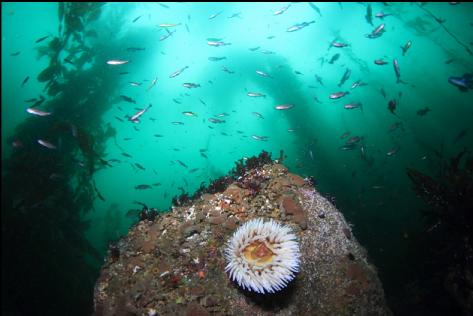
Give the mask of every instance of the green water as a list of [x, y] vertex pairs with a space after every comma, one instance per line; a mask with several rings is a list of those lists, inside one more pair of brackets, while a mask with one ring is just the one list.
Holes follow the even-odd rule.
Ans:
[[[472, 145], [473, 92], [463, 92], [448, 82], [448, 78], [473, 72], [473, 56], [453, 38], [452, 34], [471, 51], [473, 39], [473, 5], [469, 3], [390, 4], [372, 3], [373, 26], [366, 21], [367, 3], [314, 3], [320, 12], [306, 3], [292, 3], [283, 14], [273, 14], [290, 3], [162, 3], [107, 3], [102, 7], [100, 17], [83, 30], [94, 30], [98, 36], [83, 37], [91, 50], [90, 68], [98, 64], [101, 68], [87, 83], [92, 91], [96, 82], [106, 79], [111, 85], [100, 105], [89, 101], [81, 109], [62, 107], [62, 119], [82, 121], [85, 129], [112, 127], [117, 135], [103, 139], [103, 160], [120, 159], [93, 173], [93, 180], [103, 200], [94, 195], [93, 210], [79, 216], [91, 222], [84, 234], [101, 256], [105, 255], [108, 243], [124, 235], [136, 219], [125, 216], [129, 210], [139, 208], [135, 200], [164, 211], [170, 208], [172, 197], [181, 194], [179, 187], [192, 194], [198, 187], [227, 173], [238, 159], [255, 155], [266, 149], [276, 159], [282, 149], [287, 156], [284, 162], [293, 173], [315, 177], [318, 189], [334, 198], [337, 206], [352, 224], [357, 238], [368, 250], [369, 256], [377, 267], [392, 309], [401, 314], [412, 305], [422, 313], [431, 312], [426, 301], [404, 303], [414, 283], [422, 261], [414, 240], [426, 232], [419, 211], [423, 204], [416, 198], [406, 173], [406, 166], [434, 175], [439, 162], [435, 150], [449, 157]], [[19, 133], [18, 124], [27, 124], [28, 138], [23, 140], [24, 146], [41, 150], [41, 160], [52, 151], [37, 144], [47, 119], [54, 123], [54, 104], [37, 108], [53, 112], [50, 117], [34, 117], [24, 110], [31, 105], [24, 100], [47, 94], [36, 77], [49, 63], [48, 56], [37, 59], [37, 48], [48, 43], [58, 32], [57, 3], [2, 3], [2, 161], [16, 153], [11, 143]], [[75, 144], [72, 137], [48, 134], [60, 153]], [[364, 137], [354, 150], [340, 150], [350, 136]], [[364, 36], [383, 22], [386, 30], [379, 38], [371, 39]], [[151, 108], [135, 123], [126, 119], [150, 104]], [[21, 296], [11, 296], [7, 311], [17, 311]], [[75, 162], [70, 180], [63, 185], [74, 185], [81, 166]], [[288, 27], [312, 20], [316, 22], [294, 32], [287, 32]], [[398, 59], [402, 82], [397, 84], [392, 60]], [[176, 33], [161, 41], [166, 32], [161, 23], [179, 24], [168, 29]], [[100, 260], [90, 260], [92, 279], [97, 276]], [[349, 95], [337, 100], [329, 100], [329, 94], [349, 90]], [[229, 45], [214, 47], [207, 44], [207, 38], [216, 38]], [[362, 102], [362, 109], [345, 110], [344, 105], [350, 102]], [[130, 61], [123, 65], [103, 65], [112, 58]], [[81, 300], [70, 300], [75, 304], [91, 304], [90, 292]], [[341, 87], [337, 86], [348, 67], [352, 75]], [[446, 20], [443, 24], [450, 34], [423, 9]], [[273, 107], [287, 103], [295, 105], [292, 109], [279, 111]], [[398, 100], [394, 115], [388, 109], [388, 101]], [[40, 273], [47, 279], [53, 268], [46, 265]], [[201, 85], [189, 90], [181, 85], [187, 81]], [[413, 43], [403, 57], [401, 48], [408, 40]], [[344, 48], [330, 47], [333, 41], [350, 44]], [[28, 223], [36, 230], [47, 229], [39, 222]], [[266, 97], [248, 97], [247, 92], [262, 92]], [[391, 15], [381, 20], [373, 15], [380, 11]], [[55, 309], [44, 302], [35, 304], [56, 313]], [[28, 162], [37, 160], [37, 155], [20, 156]], [[120, 95], [131, 97], [137, 104], [124, 102]], [[373, 62], [381, 58], [389, 63], [381, 67]], [[209, 117], [224, 120], [220, 125], [209, 122]], [[402, 122], [402, 128], [389, 131], [395, 122]], [[180, 75], [170, 79], [171, 73], [186, 67]], [[139, 184], [151, 185], [151, 189], [135, 190]], [[351, 89], [357, 79], [367, 85]], [[461, 130], [467, 130], [466, 136], [454, 141]], [[39, 44], [34, 42], [47, 34], [52, 36]], [[416, 113], [426, 107], [431, 110], [424, 116]], [[268, 73], [271, 77], [258, 76], [256, 69]], [[329, 60], [338, 53], [340, 58], [330, 65]], [[268, 137], [265, 141], [253, 139], [253, 135]], [[4, 164], [2, 174], [5, 179], [9, 166]], [[2, 292], [13, 286], [2, 282]], [[210, 61], [208, 57], [226, 57], [219, 61]], [[182, 115], [184, 111], [192, 111], [196, 117]], [[28, 177], [38, 181], [33, 169]], [[126, 51], [130, 46], [145, 50]], [[322, 77], [323, 85], [317, 82], [315, 75]], [[88, 93], [81, 85], [77, 93]], [[386, 155], [392, 149], [398, 150], [394, 155]], [[345, 132], [351, 132], [347, 138], [340, 139]], [[156, 77], [157, 85], [148, 89]], [[74, 72], [74, 66], [66, 65], [67, 69]], [[2, 226], [8, 224], [2, 214]], [[46, 180], [37, 185], [49, 186]], [[2, 276], [10, 272], [2, 268]], [[234, 73], [224, 72], [223, 66]], [[136, 87], [129, 82], [142, 83]]]

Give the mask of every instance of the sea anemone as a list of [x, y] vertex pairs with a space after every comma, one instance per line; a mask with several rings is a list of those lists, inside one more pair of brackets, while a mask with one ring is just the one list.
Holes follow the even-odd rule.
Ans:
[[291, 231], [290, 227], [281, 224], [271, 219], [265, 223], [262, 218], [257, 218], [249, 221], [239, 227], [227, 244], [225, 251], [225, 256], [227, 260], [225, 271], [229, 273], [230, 278], [235, 281], [244, 289], [257, 292], [262, 294], [269, 293], [273, 293], [286, 287], [289, 282], [294, 279], [295, 273], [299, 271], [300, 259], [299, 247], [296, 235]]

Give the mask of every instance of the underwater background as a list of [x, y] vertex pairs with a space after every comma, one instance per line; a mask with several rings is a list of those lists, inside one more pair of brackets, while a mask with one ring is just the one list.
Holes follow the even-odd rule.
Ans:
[[353, 226], [353, 231], [377, 268], [389, 306], [395, 314], [440, 315], [464, 312], [465, 292], [448, 290], [444, 274], [453, 270], [452, 284], [472, 285], [466, 276], [472, 265], [472, 193], [473, 97], [473, 3], [290, 3], [2, 3], [2, 311], [8, 315], [53, 314], [84, 315], [92, 313], [93, 286], [110, 243], [117, 241], [137, 220], [143, 205], [165, 212], [172, 206], [173, 197], [190, 195], [232, 170], [236, 161], [268, 151], [274, 159], [281, 158], [291, 172], [315, 179], [316, 189], [327, 195]]

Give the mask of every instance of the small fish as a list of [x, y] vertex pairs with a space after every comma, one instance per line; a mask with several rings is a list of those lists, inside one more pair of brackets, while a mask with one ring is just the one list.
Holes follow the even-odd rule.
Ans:
[[313, 10], [314, 9], [321, 17], [322, 15], [320, 9], [313, 3], [311, 2], [309, 2], [309, 4]]
[[115, 117], [116, 119], [122, 122], [124, 122], [124, 120], [116, 116]]
[[130, 61], [122, 60], [108, 60], [106, 63], [110, 65], [122, 65], [127, 63]]
[[142, 170], [146, 170], [141, 164], [137, 163], [135, 163], [135, 166], [140, 169]]
[[400, 79], [401, 73], [400, 75], [400, 70], [399, 65], [397, 59], [393, 59], [393, 65], [395, 72], [396, 77], [397, 79], [396, 83], [402, 83], [404, 82]]
[[153, 188], [149, 185], [145, 184], [141, 184], [139, 185], [138, 185], [134, 187], [137, 190], [141, 190], [149, 189]]
[[345, 103], [344, 108], [348, 110], [359, 108], [360, 108], [361, 111], [363, 111], [362, 104], [361, 102], [353, 102], [351, 103], [346, 104]]
[[206, 106], [207, 105], [203, 100], [199, 98], [199, 100], [202, 104]]
[[181, 101], [177, 99], [173, 98], [173, 102], [178, 103], [176, 104], [181, 104]]
[[252, 114], [253, 114], [259, 118], [264, 119], [264, 118], [260, 113], [256, 112], [252, 112]]
[[225, 123], [225, 120], [221, 120], [213, 118], [209, 118], [208, 121], [210, 121], [212, 123], [217, 124], [221, 123]]
[[287, 29], [286, 32], [292, 32], [297, 31], [304, 28], [313, 23], [315, 23], [314, 19], [313, 21], [299, 23], [292, 26]]
[[248, 91], [247, 96], [252, 97], [266, 97], [266, 95], [258, 92], [249, 92]]
[[385, 65], [389, 63], [381, 59], [376, 59], [375, 61], [374, 59], [374, 64], [379, 65]]
[[303, 73], [301, 73], [301, 72], [296, 70], [296, 71], [293, 72], [298, 75], [303, 75]]
[[270, 75], [262, 71], [258, 70], [256, 70], [256, 73], [261, 76], [266, 77], [272, 78]]
[[136, 104], [136, 101], [133, 99], [129, 97], [124, 95], [120, 95], [121, 98], [125, 101], [131, 103]]
[[465, 92], [469, 90], [469, 89], [473, 89], [473, 75], [471, 74], [465, 74], [461, 77], [457, 77], [451, 76], [448, 78], [448, 82], [455, 86], [459, 88], [460, 91]]
[[332, 64], [339, 59], [340, 55], [338, 52], [337, 54], [333, 55], [329, 62], [329, 64]]
[[47, 148], [52, 149], [56, 149], [57, 147], [48, 141], [40, 139], [38, 139], [37, 142], [41, 145]]
[[356, 144], [352, 143], [354, 144], [346, 144], [339, 147], [339, 149], [345, 151], [352, 150], [356, 149]]
[[193, 173], [199, 170], [199, 168], [194, 168], [190, 170], [189, 169], [189, 173]]
[[339, 92], [331, 93], [329, 96], [330, 99], [338, 99], [343, 97], [348, 94], [349, 94], [348, 90], [347, 92]]
[[181, 113], [187, 116], [197, 117], [197, 114], [194, 113], [189, 111], [185, 111]]
[[347, 80], [348, 80], [351, 74], [351, 70], [347, 68], [345, 72], [338, 85], [338, 87], [341, 87], [346, 81]]
[[148, 91], [156, 85], [157, 81], [158, 78], [156, 76], [155, 80], [154, 78], [150, 85], [147, 89], [146, 91]]
[[189, 89], [193, 88], [197, 88], [200, 87], [200, 84], [192, 83], [183, 83], [182, 85], [187, 88]]
[[14, 53], [9, 54], [11, 55], [9, 56], [15, 57], [13, 56], [17, 56], [22, 52], [18, 51]]
[[161, 186], [161, 183], [159, 182], [152, 184], [154, 186]]
[[265, 38], [270, 39], [276, 38], [274, 37], [276, 36], [272, 35]]
[[16, 139], [14, 140], [13, 140], [11, 144], [13, 146], [11, 147], [18, 148], [22, 148], [24, 146], [23, 142], [19, 141], [21, 140]]
[[290, 4], [274, 12], [273, 15], [279, 15], [285, 12], [291, 5]]
[[169, 75], [169, 78], [173, 78], [181, 74], [185, 69], [189, 68], [189, 66], [186, 66], [176, 71]]
[[361, 86], [365, 86], [367, 84], [361, 81], [362, 80], [358, 80], [356, 81], [352, 84], [351, 89], [353, 89]]
[[320, 85], [324, 86], [323, 82], [321, 77], [316, 74], [315, 75], [314, 74], [315, 78]]
[[186, 164], [179, 160], [176, 160], [180, 165], [186, 168], [188, 168], [188, 166]]
[[340, 136], [340, 139], [343, 139], [349, 136], [350, 134], [350, 132], [348, 131], [344, 133]]
[[210, 20], [213, 19], [222, 13], [224, 11], [218, 11], [220, 12], [210, 15], [208, 19]]
[[256, 135], [252, 135], [251, 137], [256, 140], [262, 141], [266, 141], [268, 138], [268, 136], [262, 136]]
[[50, 35], [39, 38], [34, 42], [37, 43], [38, 43], [43, 41], [49, 37], [49, 36]]
[[169, 6], [159, 2], [157, 2], [157, 4], [164, 8], [169, 9]]
[[348, 45], [349, 44], [334, 41], [331, 44], [331, 46], [339, 48], [347, 47]]
[[248, 49], [251, 51], [255, 51], [259, 49], [260, 47], [259, 45], [258, 47], [250, 48]]
[[159, 24], [159, 27], [165, 28], [174, 27], [181, 25], [181, 23], [174, 24], [170, 23], [161, 23], [163, 24]]
[[163, 137], [163, 135], [159, 134], [155, 134], [152, 136], [160, 138], [161, 137]]
[[347, 140], [345, 144], [348, 145], [352, 144], [356, 144], [361, 141], [363, 137], [357, 136], [353, 136], [351, 137]]
[[230, 74], [233, 74], [235, 72], [230, 70], [226, 67], [224, 66], [223, 66], [222, 65], [222, 70]]
[[237, 12], [239, 13], [235, 13], [228, 17], [228, 19], [237, 17], [241, 18], [241, 12]]
[[426, 107], [422, 109], [421, 109], [416, 112], [417, 115], [422, 116], [426, 115], [430, 110], [431, 112], [430, 108]]
[[279, 105], [275, 106], [275, 109], [278, 110], [287, 110], [292, 108], [295, 106], [292, 104], [281, 104], [283, 105]]
[[219, 117], [224, 117], [229, 115], [226, 113], [221, 113], [214, 116]]
[[372, 18], [372, 9], [371, 4], [368, 4], [367, 9], [367, 11], [365, 17], [366, 21], [371, 25], [373, 25]]
[[46, 112], [38, 109], [32, 108], [27, 108], [26, 111], [31, 114], [33, 114], [39, 116], [48, 116], [52, 114], [51, 112]]
[[374, 29], [371, 33], [365, 36], [372, 39], [380, 37], [384, 32], [385, 24], [383, 23]]
[[218, 47], [223, 46], [232, 45], [231, 43], [227, 43], [220, 41], [207, 41], [207, 43], [209, 46]]
[[207, 159], [208, 158], [205, 154], [201, 152], [200, 155], [205, 158]]
[[402, 54], [404, 57], [406, 53], [411, 46], [411, 42], [410, 40], [403, 46], [401, 46], [402, 52], [403, 52]]
[[28, 75], [23, 81], [21, 85], [22, 88], [26, 83], [27, 83], [30, 78]]
[[131, 158], [133, 157], [129, 154], [124, 152], [120, 154], [124, 155], [123, 156], [130, 158]]
[[387, 156], [391, 156], [395, 155], [398, 151], [400, 147], [398, 146], [391, 148], [386, 154]]
[[132, 116], [129, 120], [130, 121], [134, 123], [139, 123], [139, 117], [145, 113], [148, 109], [152, 107], [152, 104], [149, 104], [148, 107], [145, 108], [139, 111]]
[[141, 86], [141, 83], [135, 82], [129, 82], [131, 86], [132, 86], [136, 87]]
[[131, 22], [133, 23], [137, 22], [141, 17], [141, 15], [137, 17]]
[[208, 57], [208, 60], [211, 61], [219, 61], [224, 60], [227, 58], [225, 57]]
[[375, 16], [377, 18], [384, 19], [384, 17], [392, 15], [393, 14], [387, 14], [381, 11], [381, 12], [376, 13]]
[[173, 125], [184, 125], [184, 123], [179, 121], [175, 121], [171, 122]]
[[170, 37], [171, 36], [173, 36], [171, 35], [177, 31], [173, 30], [175, 31], [170, 31], [167, 29], [166, 28], [167, 34], [162, 35], [159, 40], [160, 41], [162, 41]]
[[388, 110], [393, 114], [397, 116], [395, 112], [397, 104], [396, 100], [394, 99], [393, 99], [388, 102]]
[[119, 75], [125, 75], [129, 74], [129, 72], [120, 72]]

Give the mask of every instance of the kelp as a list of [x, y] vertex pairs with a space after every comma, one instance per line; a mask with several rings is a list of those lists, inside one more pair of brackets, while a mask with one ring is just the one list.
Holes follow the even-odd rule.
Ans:
[[[38, 81], [44, 84], [48, 96], [40, 107], [54, 114], [40, 119], [31, 116], [17, 126], [8, 141], [18, 140], [23, 145], [13, 149], [11, 155], [3, 160], [2, 167], [2, 303], [2, 311], [10, 315], [54, 314], [67, 315], [79, 315], [90, 314], [92, 310], [93, 287], [101, 261], [100, 255], [84, 236], [91, 222], [84, 220], [84, 214], [93, 210], [95, 200], [100, 199], [93, 181], [94, 174], [99, 170], [106, 167], [102, 162], [105, 155], [105, 141], [116, 133], [111, 126], [103, 127], [102, 116], [110, 107], [109, 96], [114, 94], [119, 78], [104, 70], [106, 65], [94, 61], [92, 53], [101, 43], [84, 40], [84, 33], [92, 31], [88, 23], [100, 17], [102, 3], [58, 3], [59, 33], [37, 49], [42, 56], [49, 58], [48, 66], [38, 74]], [[72, 59], [85, 55], [82, 63], [66, 66], [59, 56], [68, 56]], [[38, 144], [37, 139], [45, 139], [56, 145], [57, 149], [48, 149]], [[110, 40], [107, 44], [113, 49], [119, 45]], [[87, 70], [82, 68], [86, 61], [91, 63]]]

